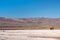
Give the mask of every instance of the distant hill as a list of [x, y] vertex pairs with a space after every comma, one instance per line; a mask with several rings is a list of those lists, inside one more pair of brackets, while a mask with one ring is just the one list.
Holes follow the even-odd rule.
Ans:
[[31, 30], [36, 29], [50, 29], [52, 27], [55, 29], [60, 29], [60, 18], [12, 18], [0, 17], [0, 29], [14, 29], [12, 30], [16, 29], [20, 30], [19, 29], [21, 30], [22, 28], [23, 30], [27, 29]]

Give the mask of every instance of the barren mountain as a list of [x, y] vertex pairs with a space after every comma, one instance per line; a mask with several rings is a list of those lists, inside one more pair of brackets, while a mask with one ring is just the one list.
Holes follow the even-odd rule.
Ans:
[[52, 27], [55, 29], [60, 29], [60, 18], [10, 18], [0, 17], [0, 29], [14, 29], [12, 30], [17, 29], [24, 29], [22, 30], [27, 29], [50, 29]]

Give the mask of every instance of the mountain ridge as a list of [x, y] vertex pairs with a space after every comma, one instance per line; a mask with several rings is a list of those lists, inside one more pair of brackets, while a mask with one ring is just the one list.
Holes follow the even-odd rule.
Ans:
[[53, 27], [55, 29], [60, 29], [60, 18], [10, 18], [0, 17], [0, 29], [10, 29], [14, 30], [15, 29], [20, 29], [18, 30], [23, 29], [23, 30], [26, 29], [32, 29], [30, 30], [35, 29], [50, 29], [50, 27]]

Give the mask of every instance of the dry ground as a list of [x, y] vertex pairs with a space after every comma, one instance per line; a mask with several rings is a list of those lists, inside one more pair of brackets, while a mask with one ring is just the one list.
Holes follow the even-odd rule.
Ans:
[[60, 30], [4, 30], [4, 33], [1, 29], [0, 32], [0, 40], [60, 40]]

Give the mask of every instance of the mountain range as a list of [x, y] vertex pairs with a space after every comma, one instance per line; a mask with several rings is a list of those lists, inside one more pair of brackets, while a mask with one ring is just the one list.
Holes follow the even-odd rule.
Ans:
[[36, 30], [45, 29], [49, 29], [53, 27], [55, 29], [60, 29], [60, 18], [46, 18], [40, 17], [42, 18], [12, 18], [0, 17], [0, 29], [5, 30], [29, 30], [38, 29]]

